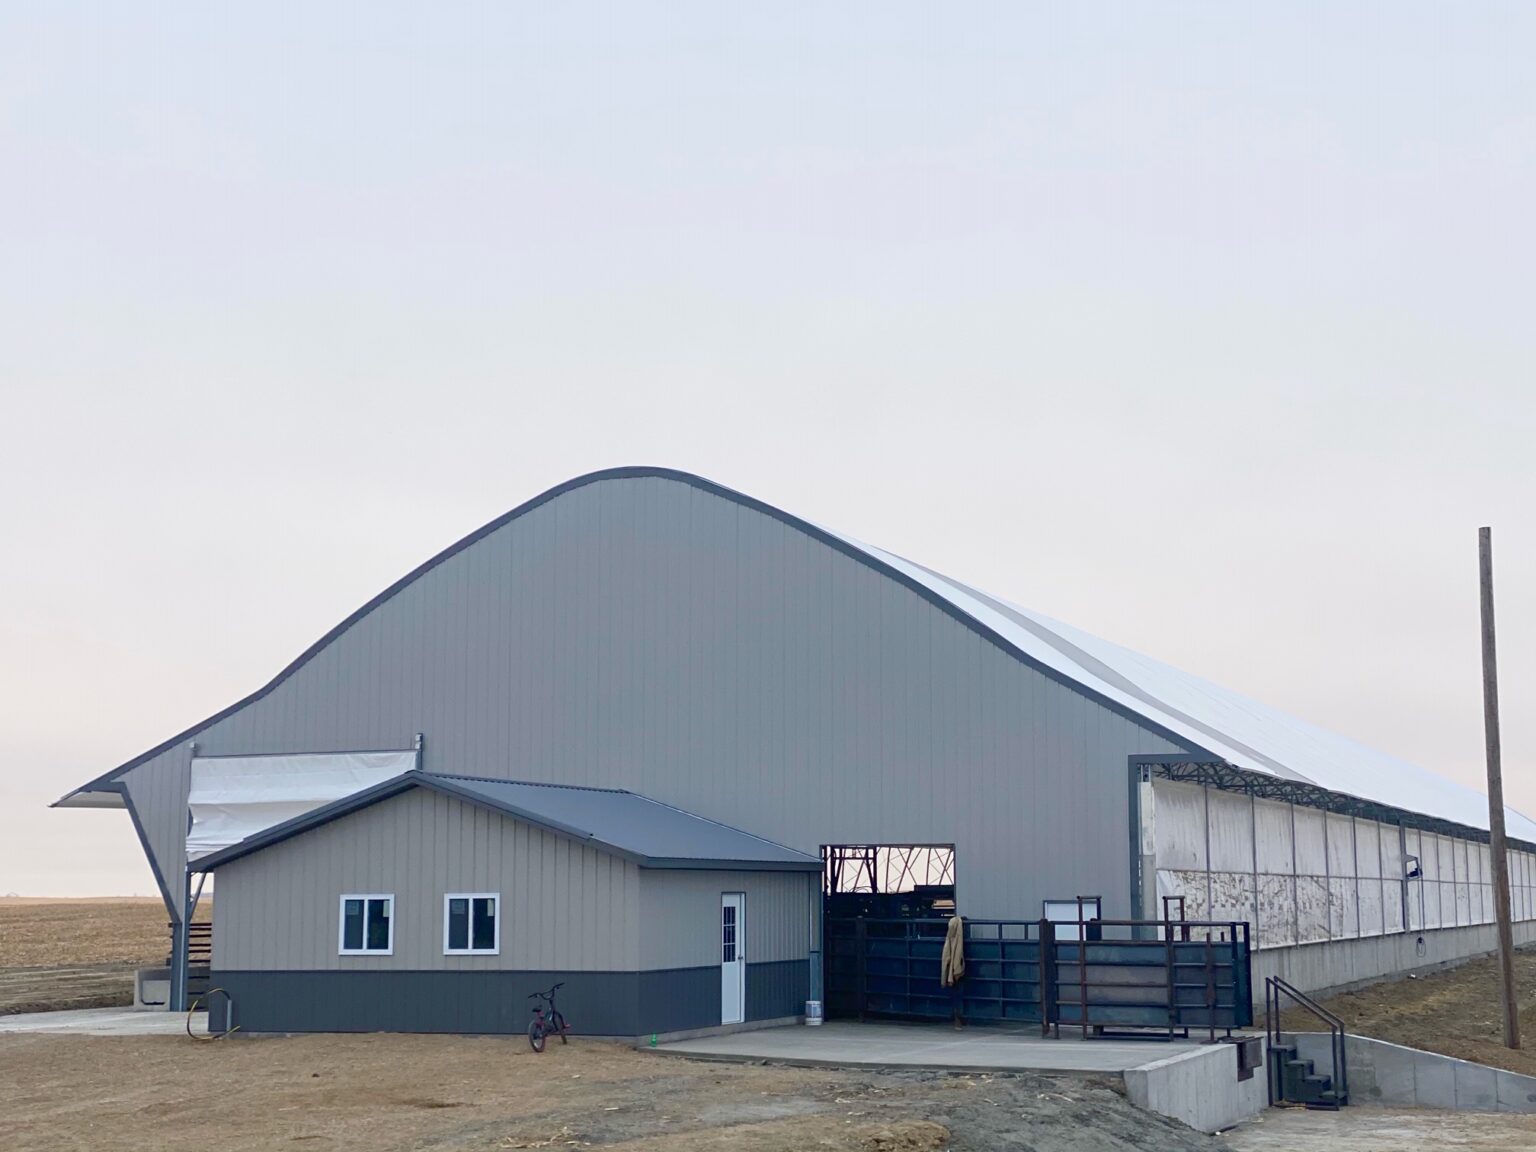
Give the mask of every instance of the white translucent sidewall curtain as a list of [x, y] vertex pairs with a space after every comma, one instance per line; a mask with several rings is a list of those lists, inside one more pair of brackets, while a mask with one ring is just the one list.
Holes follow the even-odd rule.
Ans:
[[186, 841], [189, 862], [231, 845], [282, 822], [392, 778], [416, 767], [415, 751], [389, 751], [265, 756], [193, 757], [189, 797], [192, 824]]
[[[1150, 812], [1143, 811], [1143, 837], [1155, 850], [1156, 916], [1162, 916], [1162, 896], [1182, 896], [1187, 919], [1249, 922], [1255, 948], [1270, 948], [1438, 928], [1492, 923], [1492, 877], [1486, 845], [1409, 829], [1405, 858], [1397, 826], [1200, 786], [1154, 780]], [[1512, 916], [1518, 920], [1536, 919], [1536, 862], [1528, 852], [1510, 853]], [[1415, 856], [1423, 878], [1408, 881], [1406, 908], [1403, 881], [1415, 866]]]

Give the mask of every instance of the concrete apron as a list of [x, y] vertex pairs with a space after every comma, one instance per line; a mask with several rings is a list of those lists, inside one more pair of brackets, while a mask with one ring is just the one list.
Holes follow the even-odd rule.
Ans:
[[[112, 1036], [184, 1035], [188, 1026], [187, 1014], [128, 1008], [66, 1010], [0, 1016], [0, 1034], [28, 1033]], [[207, 1032], [207, 1013], [199, 1012], [194, 1015], [191, 1028], [200, 1035]]]
[[662, 1045], [653, 1050], [663, 1055], [734, 1061], [769, 1061], [801, 1066], [903, 1068], [956, 1072], [1032, 1073], [1121, 1078], [1132, 1103], [1205, 1132], [1220, 1131], [1253, 1116], [1267, 1106], [1266, 1071], [1260, 1066], [1246, 1082], [1238, 1079], [1236, 1045], [1040, 1038], [1036, 1029], [973, 1028], [957, 1032], [949, 1027], [909, 1024], [833, 1022], [817, 1028], [790, 1027], [710, 1037]]
[[[1536, 1113], [1536, 1078], [1362, 1036], [1345, 1035], [1345, 1054], [1351, 1105], [1424, 1108], [1463, 1111]], [[1290, 1033], [1301, 1058], [1311, 1060], [1319, 1071], [1332, 1074], [1331, 1037], [1325, 1033]]]

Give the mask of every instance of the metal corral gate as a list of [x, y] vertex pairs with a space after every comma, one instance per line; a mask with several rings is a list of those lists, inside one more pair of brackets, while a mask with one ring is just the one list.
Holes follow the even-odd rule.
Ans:
[[965, 920], [964, 925], [966, 975], [956, 996], [940, 984], [940, 963], [948, 919], [886, 919], [856, 917], [825, 920], [825, 998], [828, 1017], [948, 1019], [957, 1014], [971, 1022], [1038, 1023], [1045, 1035], [1065, 1025], [1083, 1028], [1085, 1035], [1113, 1035], [1126, 1029], [1186, 1037], [1191, 1029], [1232, 1031], [1253, 1025], [1249, 925], [1241, 922], [1095, 920], [1079, 925], [1037, 921]]

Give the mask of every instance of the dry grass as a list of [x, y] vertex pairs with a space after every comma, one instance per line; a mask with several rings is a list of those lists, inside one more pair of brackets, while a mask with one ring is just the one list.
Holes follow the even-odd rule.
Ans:
[[[1328, 999], [1323, 1004], [1343, 1020], [1349, 1032], [1536, 1076], [1536, 950], [1516, 953], [1516, 975], [1526, 1049], [1512, 1051], [1503, 1047], [1496, 961], [1487, 956], [1450, 969], [1415, 978], [1383, 983]], [[1319, 1027], [1316, 1020], [1303, 1012], [1286, 1012], [1282, 1019], [1287, 1029], [1314, 1031]]]

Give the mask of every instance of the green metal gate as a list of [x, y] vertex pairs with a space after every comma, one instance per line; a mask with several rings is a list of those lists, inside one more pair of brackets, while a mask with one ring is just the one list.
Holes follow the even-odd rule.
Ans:
[[971, 1022], [1036, 1024], [1049, 1034], [1066, 1025], [1094, 1035], [1161, 1033], [1186, 1037], [1192, 1029], [1229, 1032], [1253, 1024], [1249, 931], [1246, 922], [1094, 920], [1073, 925], [1047, 921], [965, 920], [964, 925], [965, 978], [955, 991], [940, 985], [940, 965], [948, 919], [829, 916], [824, 923], [825, 1006], [829, 1018], [947, 1019], [957, 1015]]

